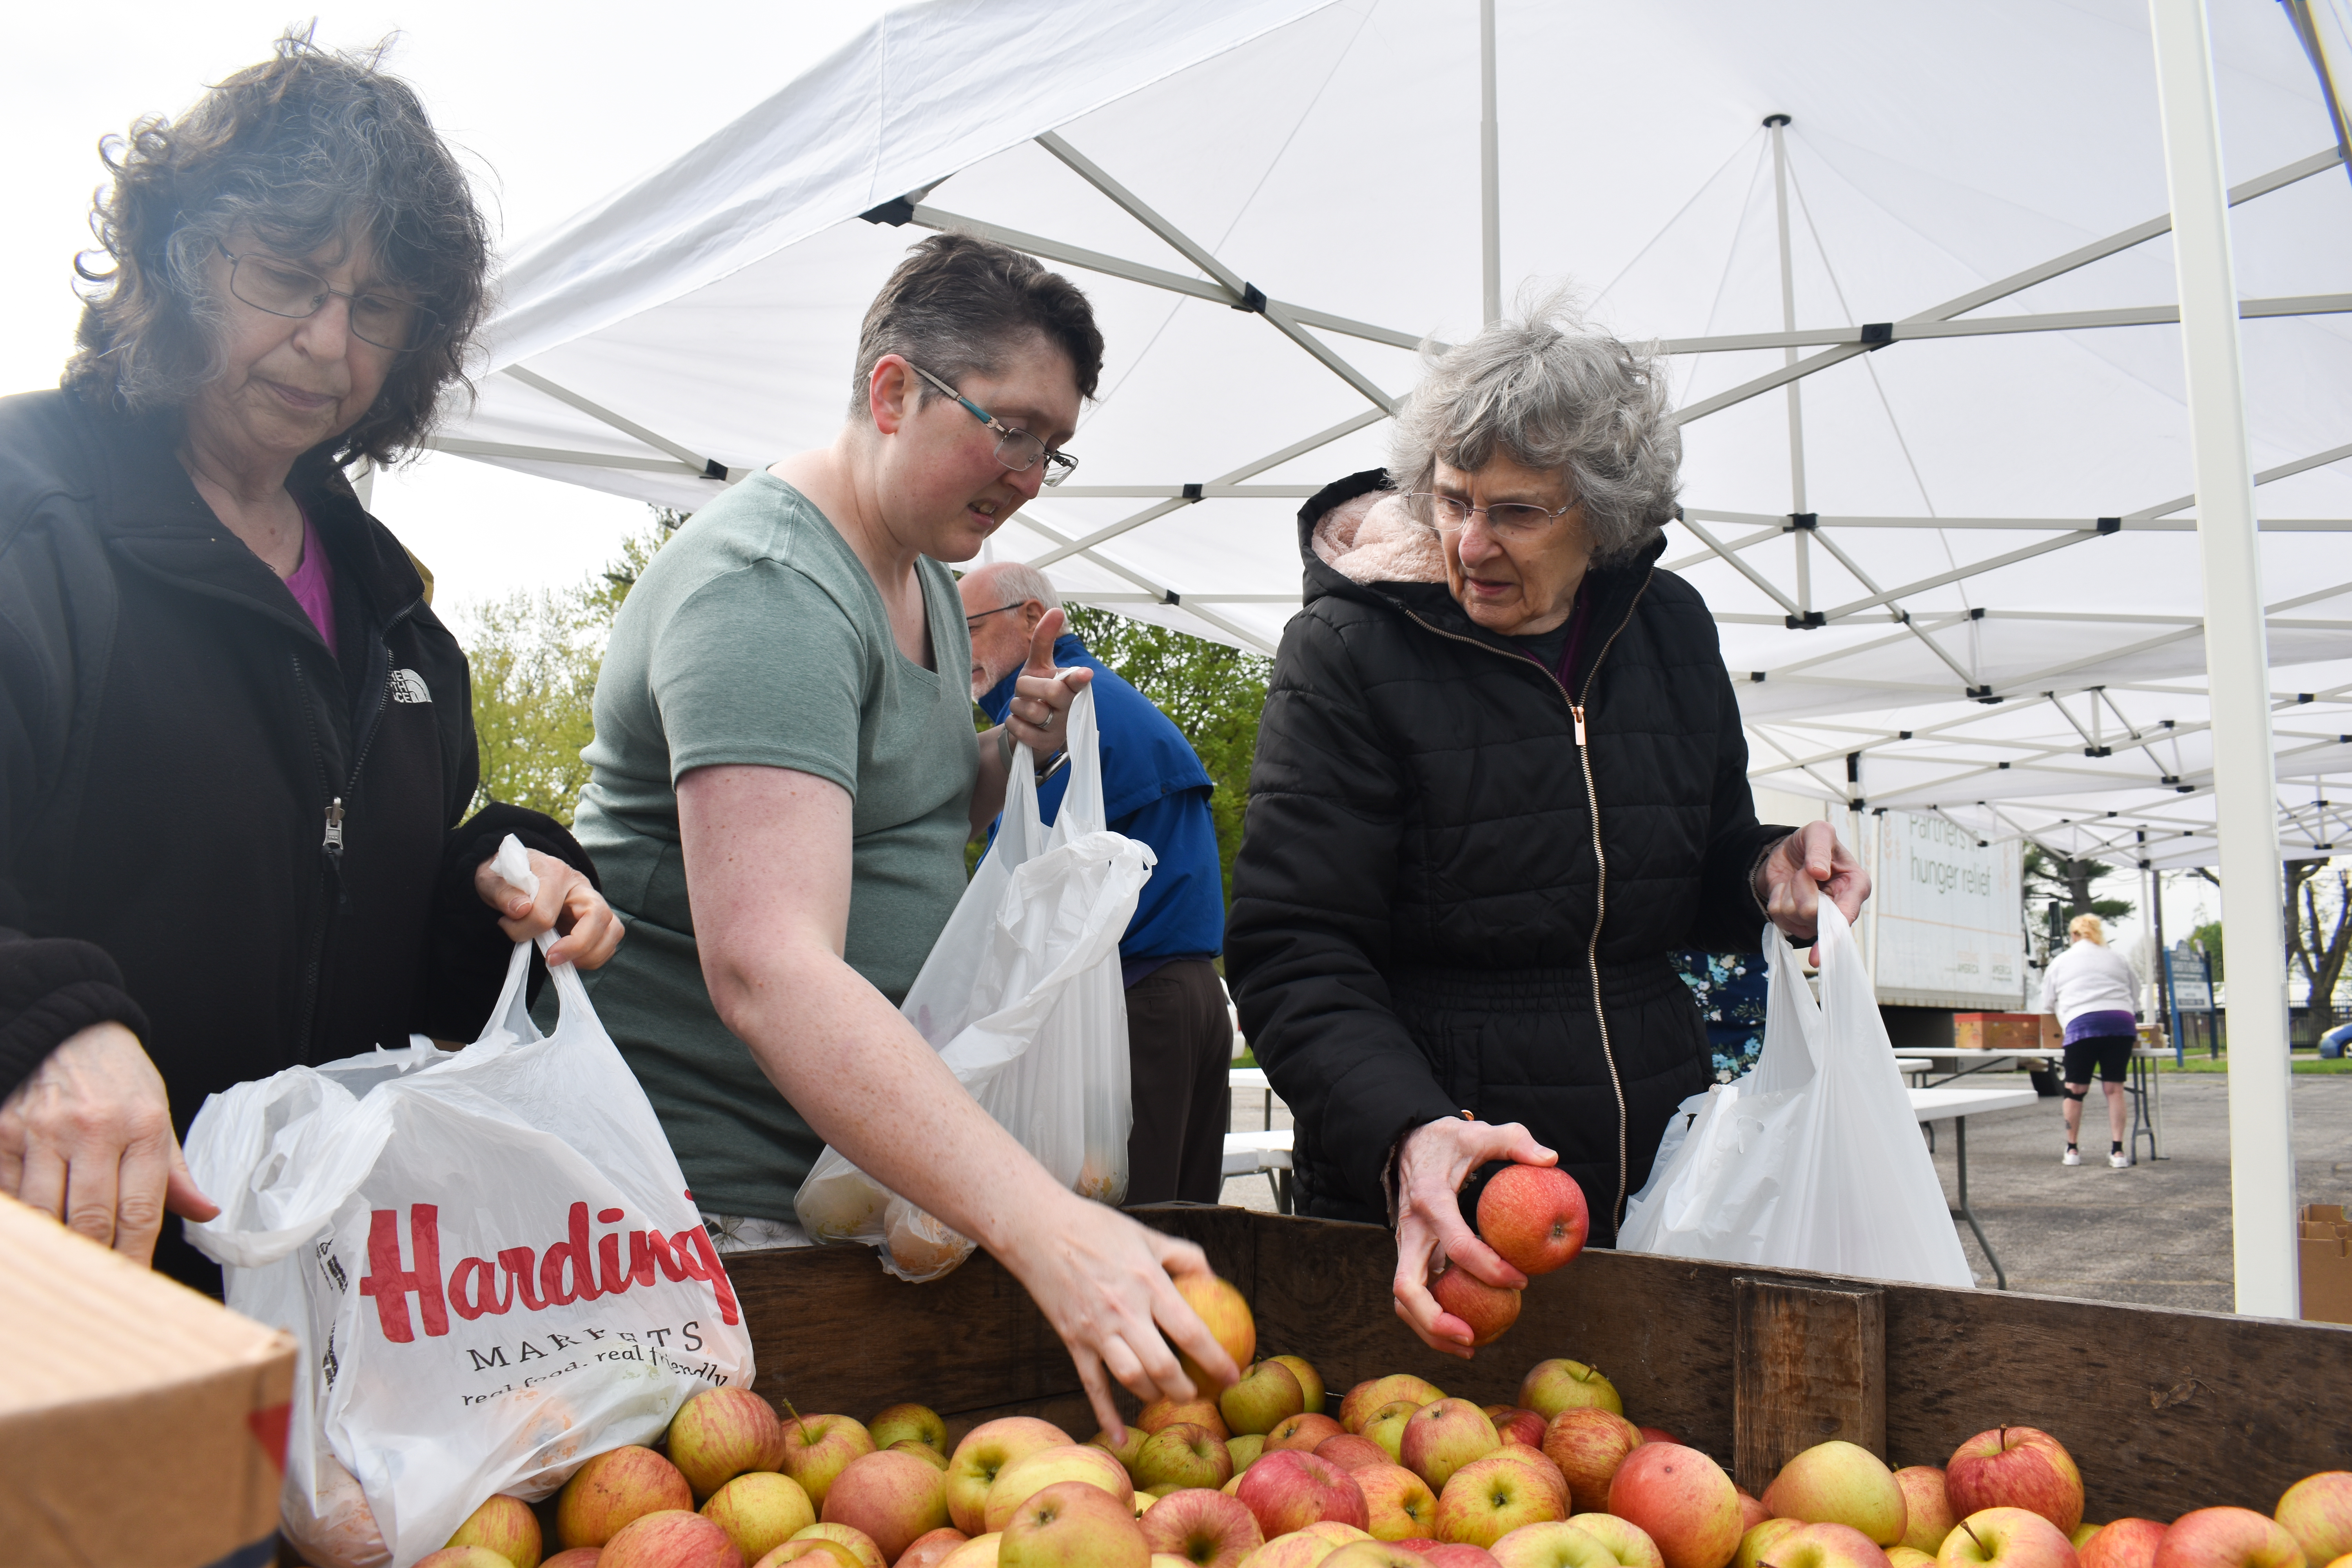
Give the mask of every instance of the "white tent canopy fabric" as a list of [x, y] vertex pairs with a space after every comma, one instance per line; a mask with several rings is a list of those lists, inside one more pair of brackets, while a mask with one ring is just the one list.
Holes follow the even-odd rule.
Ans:
[[[1665, 346], [1686, 442], [1685, 510], [1666, 557], [1706, 593], [1742, 696], [1758, 782], [1853, 803], [1942, 814], [1984, 836], [2179, 866], [2215, 858], [2201, 604], [2163, 163], [2147, 12], [2134, 0], [1984, 0], [1963, 9], [1867, 5], [1505, 4], [1497, 17], [1500, 263], [1504, 284], [1570, 282], [1601, 325]], [[857, 321], [880, 278], [925, 227], [972, 226], [1046, 256], [1089, 288], [1109, 342], [1101, 395], [1071, 445], [1084, 468], [1006, 525], [992, 555], [1042, 563], [1072, 599], [1266, 651], [1298, 603], [1298, 498], [1383, 456], [1388, 410], [1416, 381], [1415, 342], [1473, 332], [1481, 320], [1479, 14], [1475, 0], [1192, 0], [1091, 7], [1050, 0], [941, 0], [900, 10], [719, 134], [512, 257], [479, 405], [439, 445], [484, 461], [690, 509], [751, 468], [828, 437], [845, 414]], [[2283, 849], [2310, 855], [2352, 842], [2341, 786], [2352, 758], [2352, 193], [2336, 121], [2287, 7], [2271, 0], [2212, 0], [2211, 23], [2232, 214], [2274, 690]], [[2344, 0], [2315, 0], [2318, 39], [2344, 58]]]

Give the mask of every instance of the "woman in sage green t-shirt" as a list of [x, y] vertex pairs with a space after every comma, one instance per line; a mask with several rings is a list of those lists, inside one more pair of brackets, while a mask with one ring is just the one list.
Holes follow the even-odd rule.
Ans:
[[867, 311], [850, 417], [830, 446], [781, 460], [698, 511], [656, 556], [619, 610], [597, 688], [591, 776], [576, 821], [631, 938], [591, 991], [600, 1016], [646, 1089], [705, 1215], [732, 1238], [792, 1237], [795, 1190], [824, 1143], [991, 1251], [1026, 1286], [1069, 1347], [1105, 1428], [1120, 1429], [1104, 1372], [1145, 1399], [1192, 1392], [1160, 1330], [1221, 1382], [1237, 1373], [1169, 1278], [1207, 1273], [1203, 1254], [1064, 1189], [966, 1093], [896, 1009], [964, 888], [963, 849], [1000, 812], [1014, 740], [1051, 755], [1087, 671], [1055, 672], [1049, 657], [1059, 613], [1042, 625], [1004, 726], [974, 738], [968, 694], [969, 632], [947, 562], [966, 561], [1025, 501], [1074, 464], [1059, 452], [1099, 374], [1102, 342], [1082, 293], [1025, 256], [971, 237], [940, 235], [916, 245]]

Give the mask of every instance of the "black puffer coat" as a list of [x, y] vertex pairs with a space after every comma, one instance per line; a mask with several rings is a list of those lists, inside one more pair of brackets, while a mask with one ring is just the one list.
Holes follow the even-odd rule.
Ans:
[[1357, 584], [1322, 562], [1310, 539], [1324, 511], [1387, 481], [1374, 469], [1328, 486], [1300, 512], [1306, 605], [1286, 629], [1259, 732], [1244, 843], [1235, 864], [1225, 953], [1244, 1033], [1296, 1119], [1295, 1175], [1303, 1213], [1384, 1222], [1390, 1152], [1411, 1129], [1466, 1110], [1489, 1122], [1525, 1122], [1585, 1188], [1596, 1245], [1612, 1242], [1625, 1194], [1642, 1185], [1672, 1108], [1709, 1079], [1704, 1025], [1667, 954], [1677, 950], [1755, 951], [1765, 918], [1748, 886], [1760, 855], [1789, 830], [1756, 823], [1739, 715], [1710, 615], [1695, 589], [1654, 565], [1661, 543], [1633, 564], [1591, 573], [1574, 702], [1549, 670], [1468, 618], [1443, 583]]

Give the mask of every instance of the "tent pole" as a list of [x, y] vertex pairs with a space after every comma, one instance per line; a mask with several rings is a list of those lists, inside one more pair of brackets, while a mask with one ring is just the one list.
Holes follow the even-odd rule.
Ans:
[[2227, 200], [2204, 0], [2149, 0], [2153, 43], [2173, 225], [2206, 615], [2208, 684], [2211, 694], [2217, 828], [2225, 941], [2237, 954], [2228, 1008], [2232, 1041], [2229, 1076], [2235, 1302], [2239, 1312], [2288, 1318], [2300, 1315], [2282, 876], [2265, 631]]
[[[1794, 525], [1796, 520], [1809, 516], [1800, 383], [1792, 378], [1786, 384], [1788, 413], [1792, 528], [1799, 622], [1808, 622], [1811, 610], [1810, 557], [1811, 528]], [[1769, 132], [1773, 156], [1780, 279], [1784, 332], [1796, 331], [1787, 169], [1783, 132], [1790, 121], [1787, 114], [1769, 114], [1763, 122]], [[1801, 354], [1794, 345], [1784, 348], [1784, 365], [1795, 366]]]
[[1480, 126], [1481, 178], [1481, 247], [1483, 321], [1490, 324], [1500, 319], [1502, 312], [1499, 221], [1499, 141], [1497, 114], [1496, 0], [1480, 0], [1481, 121]]

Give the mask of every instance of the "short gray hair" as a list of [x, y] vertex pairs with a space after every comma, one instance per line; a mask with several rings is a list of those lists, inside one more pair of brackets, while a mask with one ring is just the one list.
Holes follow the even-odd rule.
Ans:
[[1676, 518], [1681, 440], [1670, 411], [1665, 376], [1654, 356], [1586, 324], [1564, 289], [1523, 303], [1520, 317], [1492, 322], [1469, 341], [1436, 354], [1424, 348], [1427, 374], [1398, 413], [1389, 472], [1399, 488], [1411, 493], [1430, 490], [1438, 461], [1466, 470], [1476, 470], [1499, 453], [1528, 468], [1560, 471], [1582, 513], [1597, 563], [1623, 562], [1654, 542], [1665, 522]]
[[991, 580], [1005, 596], [1007, 605], [1024, 604], [1033, 599], [1040, 602], [1048, 609], [1062, 608], [1062, 600], [1055, 586], [1042, 571], [1023, 563], [1002, 563], [980, 569], [992, 572]]

